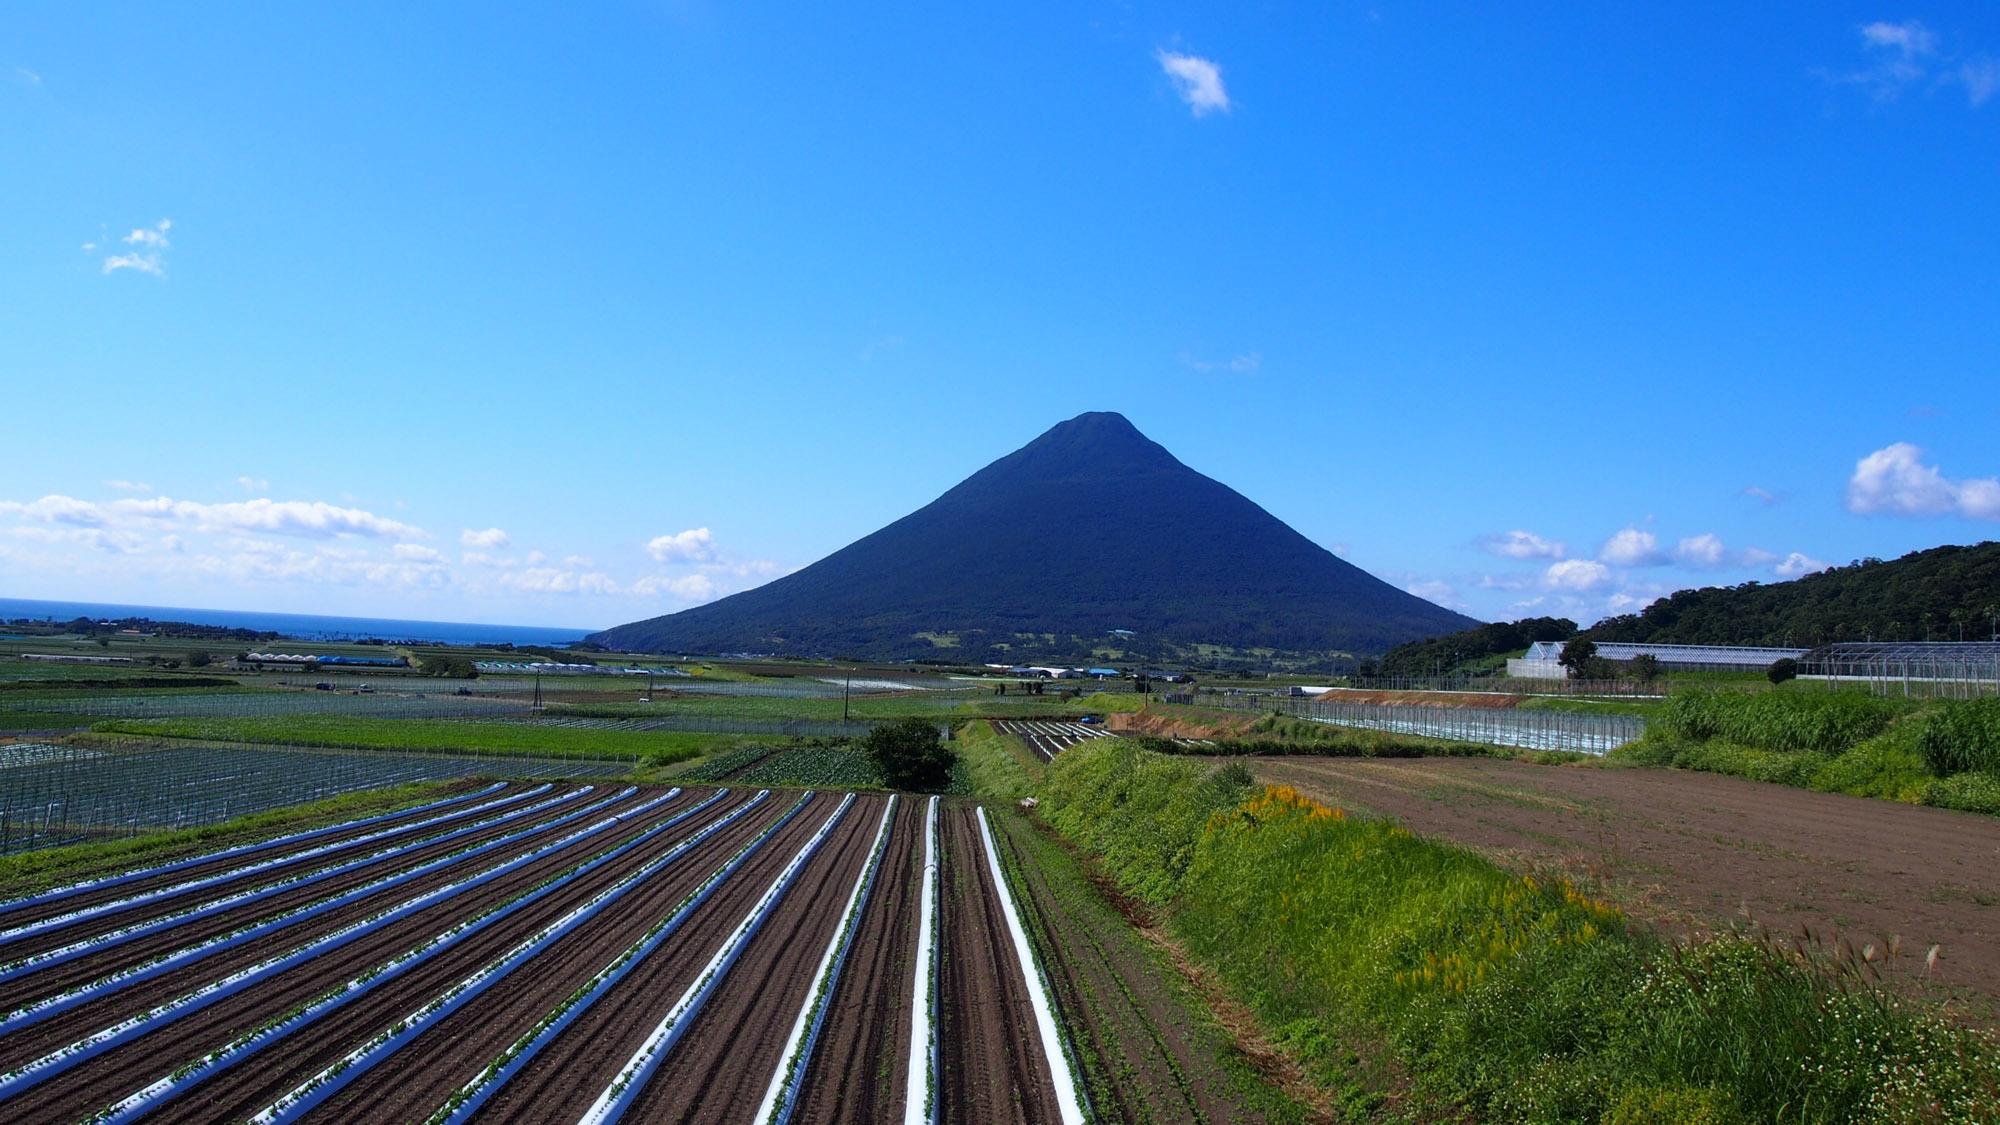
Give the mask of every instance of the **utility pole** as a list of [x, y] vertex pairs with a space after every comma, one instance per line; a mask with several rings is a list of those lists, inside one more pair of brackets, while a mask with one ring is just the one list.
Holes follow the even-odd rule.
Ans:
[[538, 711], [542, 708], [541, 675], [539, 670], [535, 673], [533, 704], [533, 709]]
[[843, 722], [849, 721], [849, 705], [851, 696], [852, 668], [847, 669], [843, 697]]

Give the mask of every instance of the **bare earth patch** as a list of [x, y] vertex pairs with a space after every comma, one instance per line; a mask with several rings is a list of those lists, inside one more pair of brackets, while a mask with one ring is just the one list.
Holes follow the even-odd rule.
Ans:
[[1259, 780], [1289, 785], [1330, 804], [1397, 819], [1414, 831], [1476, 848], [1516, 868], [1558, 867], [1585, 878], [1614, 896], [1631, 913], [1669, 932], [1702, 931], [1751, 920], [1781, 934], [1807, 926], [1824, 941], [1843, 935], [1857, 947], [1898, 935], [1907, 971], [1917, 972], [1930, 945], [1942, 947], [1929, 984], [1970, 1001], [1969, 1018], [1992, 1023], [2000, 996], [2000, 818], [1804, 790], [1716, 775], [1671, 770], [1552, 767], [1496, 759], [1248, 759]]

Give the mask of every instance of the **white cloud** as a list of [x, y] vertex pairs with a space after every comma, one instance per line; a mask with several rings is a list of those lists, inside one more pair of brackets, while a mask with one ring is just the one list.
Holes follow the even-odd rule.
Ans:
[[1215, 62], [1201, 57], [1161, 49], [1156, 51], [1156, 58], [1164, 72], [1174, 84], [1177, 93], [1197, 117], [1216, 111], [1228, 112], [1232, 107], [1222, 79], [1220, 68]]
[[1581, 591], [1593, 591], [1609, 585], [1612, 579], [1611, 570], [1600, 563], [1587, 560], [1573, 559], [1555, 562], [1545, 571], [1544, 582], [1550, 589]]
[[117, 479], [104, 481], [105, 485], [118, 490], [144, 492], [152, 490], [152, 486], [146, 483]]
[[1488, 553], [1496, 556], [1515, 559], [1530, 559], [1541, 558], [1560, 559], [1567, 555], [1567, 545], [1563, 542], [1546, 539], [1528, 531], [1517, 529], [1501, 534], [1483, 536], [1477, 542]]
[[256, 492], [269, 490], [270, 485], [268, 480], [246, 476], [239, 476], [235, 482], [247, 491]]
[[1653, 533], [1634, 527], [1629, 527], [1612, 536], [1600, 549], [1598, 557], [1605, 562], [1620, 566], [1641, 567], [1661, 565], [1668, 561], [1666, 555], [1659, 550], [1657, 538]]
[[1832, 564], [1812, 558], [1802, 553], [1792, 552], [1773, 568], [1773, 573], [1782, 578], [1794, 578], [1829, 569]]
[[429, 537], [420, 528], [355, 508], [344, 508], [322, 502], [278, 501], [262, 498], [246, 501], [209, 504], [160, 497], [154, 500], [119, 500], [108, 506], [116, 516], [187, 525], [203, 531], [244, 530], [312, 538], [347, 537], [351, 536], [404, 541]]
[[510, 538], [504, 530], [495, 527], [483, 530], [463, 529], [459, 538], [462, 545], [484, 551], [504, 548], [510, 544]]
[[43, 81], [40, 75], [25, 68], [16, 67], [13, 72], [14, 79], [20, 84], [33, 88], [42, 87]]
[[392, 555], [397, 559], [414, 562], [440, 564], [445, 561], [445, 556], [435, 549], [418, 544], [408, 543], [397, 543], [392, 550]]
[[1456, 591], [1450, 584], [1440, 580], [1422, 580], [1409, 583], [1405, 588], [1407, 592], [1446, 608], [1457, 609], [1463, 608], [1461, 603], [1456, 599]]
[[2000, 479], [1985, 478], [1957, 481], [1946, 478], [1937, 467], [1922, 462], [1923, 450], [1913, 444], [1897, 442], [1860, 459], [1846, 489], [1846, 505], [1850, 511], [1864, 515], [1887, 514], [1910, 517], [1935, 517], [1955, 511], [1970, 519], [2000, 520]]
[[713, 536], [709, 528], [701, 527], [669, 535], [659, 535], [646, 544], [646, 552], [659, 562], [705, 562], [714, 559]]
[[1229, 360], [1211, 361], [1198, 358], [1188, 351], [1183, 350], [1180, 355], [1181, 361], [1196, 372], [1207, 373], [1222, 371], [1239, 374], [1255, 374], [1261, 367], [1262, 355], [1255, 351], [1237, 356]]
[[[129, 269], [158, 276], [164, 276], [164, 251], [171, 246], [167, 234], [172, 222], [163, 218], [156, 227], [135, 229], [121, 240], [134, 249], [128, 254], [116, 254], [106, 257], [103, 264], [103, 272], [107, 275], [122, 269]], [[87, 243], [86, 250], [94, 250], [96, 243]]]
[[1975, 107], [1983, 104], [2000, 90], [2000, 63], [1990, 58], [1980, 57], [1962, 65], [1957, 72], [1958, 81], [1965, 86], [1969, 102]]
[[109, 522], [109, 517], [103, 508], [97, 504], [62, 495], [52, 494], [27, 504], [9, 504], [10, 508], [26, 518], [83, 526], [100, 526]]
[[1914, 59], [1935, 53], [1937, 37], [1919, 21], [1911, 20], [1904, 23], [1896, 24], [1880, 21], [1865, 25], [1859, 30], [1864, 42], [1869, 47], [1890, 49], [1904, 59]]
[[1769, 506], [1777, 503], [1782, 499], [1780, 495], [1759, 487], [1751, 486], [1743, 489], [1740, 494], [1755, 500], [1764, 505]]
[[645, 596], [654, 597], [662, 595], [681, 600], [695, 602], [710, 600], [720, 592], [711, 578], [705, 574], [699, 573], [680, 577], [654, 575], [641, 578], [633, 587], [633, 593]]
[[1486, 574], [1480, 577], [1477, 584], [1480, 588], [1513, 591], [1526, 589], [1535, 581], [1530, 575], [1510, 574], [1494, 575]]
[[1674, 553], [1675, 560], [1684, 566], [1699, 569], [1718, 569], [1728, 564], [1729, 556], [1720, 538], [1711, 532], [1700, 535], [1681, 539]]
[[1963, 87], [1970, 105], [1978, 108], [2000, 90], [2000, 64], [1983, 54], [1959, 62], [1941, 48], [1938, 35], [1916, 19], [1898, 23], [1879, 21], [1859, 27], [1863, 47], [1879, 60], [1866, 70], [1841, 76], [1836, 80], [1869, 88], [1878, 101], [1893, 101], [1906, 89], [1926, 81], [1934, 87], [1955, 84]]

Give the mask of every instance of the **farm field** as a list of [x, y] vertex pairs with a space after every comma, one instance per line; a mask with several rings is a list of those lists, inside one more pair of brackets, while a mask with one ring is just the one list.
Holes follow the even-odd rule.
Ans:
[[1014, 720], [994, 720], [994, 729], [1000, 733], [1017, 737], [1043, 762], [1052, 761], [1057, 753], [1081, 742], [1109, 735], [1101, 726], [1061, 720]]
[[1246, 759], [1259, 781], [1288, 785], [1329, 804], [1396, 819], [1415, 832], [1481, 849], [1517, 865], [1559, 866], [1602, 883], [1636, 914], [1675, 928], [1709, 929], [1750, 917], [1781, 933], [1805, 924], [1825, 939], [1837, 932], [1874, 943], [1896, 934], [1906, 955], [1941, 946], [1934, 983], [1972, 994], [1977, 1018], [1992, 1022], [2000, 983], [2000, 819], [1677, 770], [1558, 768], [1492, 759]]
[[[1078, 1067], [1063, 1005], [1104, 982], [1079, 982], [1071, 941], [1052, 930], [1068, 925], [1013, 823], [996, 827], [976, 805], [869, 793], [497, 782], [400, 810], [0, 903], [0, 1112], [12, 1120], [765, 1121], [772, 1106], [791, 1105], [796, 1122], [900, 1121], [912, 1097], [935, 1098], [940, 1121], [1079, 1122], [1091, 1094], [1137, 1102], [1142, 1087], [1176, 1088], [1170, 1066]], [[1135, 1009], [1110, 1021], [1126, 1035], [1159, 1038]]]

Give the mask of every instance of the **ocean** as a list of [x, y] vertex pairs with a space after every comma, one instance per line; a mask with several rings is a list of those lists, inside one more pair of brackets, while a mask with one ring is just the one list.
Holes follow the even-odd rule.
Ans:
[[22, 618], [66, 621], [81, 616], [95, 619], [135, 617], [274, 632], [296, 639], [328, 641], [367, 638], [434, 641], [457, 644], [561, 645], [580, 640], [593, 630], [469, 623], [434, 622], [333, 616], [33, 600], [0, 598], [0, 622]]

